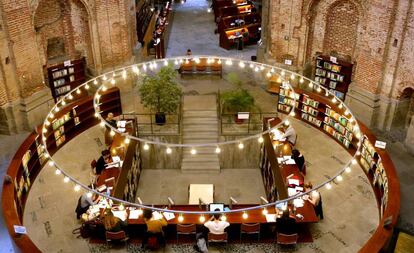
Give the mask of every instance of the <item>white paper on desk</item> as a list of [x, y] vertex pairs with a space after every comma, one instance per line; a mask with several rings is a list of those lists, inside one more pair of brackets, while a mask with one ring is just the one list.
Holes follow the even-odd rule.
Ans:
[[126, 212], [125, 210], [121, 211], [116, 211], [112, 210], [113, 215], [116, 217], [117, 217], [123, 221], [125, 221], [127, 216], [126, 217]]
[[276, 218], [277, 218], [276, 214], [266, 214], [265, 217], [266, 217], [266, 221], [269, 222], [276, 222]]
[[154, 210], [152, 219], [154, 220], [158, 220], [162, 219], [162, 214], [157, 211], [155, 211]]
[[288, 188], [288, 196], [290, 197], [296, 194], [297, 194], [297, 192], [295, 188]]
[[100, 205], [94, 205], [89, 209], [89, 213], [92, 214], [99, 213], [100, 211]]
[[302, 192], [303, 191], [303, 187], [297, 186], [295, 187], [296, 191], [298, 191]]
[[112, 159], [113, 163], [120, 162], [121, 160], [119, 156], [113, 156]]
[[107, 187], [104, 183], [103, 185], [99, 186], [96, 190], [100, 192], [104, 191]]
[[285, 161], [283, 157], [278, 157], [277, 160], [279, 164], [283, 163]]
[[164, 212], [163, 214], [166, 220], [168, 221], [175, 218], [175, 217], [174, 213]]
[[299, 186], [300, 183], [298, 179], [288, 179], [288, 184], [290, 185], [294, 185]]
[[130, 210], [129, 217], [129, 219], [137, 219], [139, 218], [140, 210]]
[[300, 198], [296, 199], [294, 199], [293, 202], [294, 206], [298, 208], [299, 207], [303, 207], [304, 203], [304, 202], [305, 201]]
[[98, 207], [101, 208], [106, 208], [108, 204], [106, 200], [101, 200], [103, 201], [99, 202]]
[[288, 165], [292, 165], [296, 164], [294, 160], [295, 159], [289, 159], [284, 162]]

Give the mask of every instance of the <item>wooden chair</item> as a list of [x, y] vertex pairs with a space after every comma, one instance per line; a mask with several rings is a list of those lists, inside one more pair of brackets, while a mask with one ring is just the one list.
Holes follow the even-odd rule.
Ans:
[[260, 240], [260, 223], [242, 223], [240, 229], [240, 243], [242, 239], [242, 234], [249, 234], [247, 235], [257, 234], [258, 240], [259, 242]]
[[96, 184], [97, 179], [96, 170], [96, 166], [97, 162], [94, 158], [94, 160], [92, 160], [90, 166], [91, 164], [90, 178], [90, 182], [92, 185]]
[[177, 224], [176, 228], [177, 230], [177, 234], [176, 236], [177, 242], [178, 244], [178, 239], [179, 235], [196, 235], [196, 225], [194, 224]]
[[121, 242], [125, 242], [125, 246], [127, 246], [127, 243], [129, 239], [126, 235], [125, 231], [121, 230], [122, 231], [114, 232], [106, 231], [106, 233], [105, 233], [107, 245], [109, 244], [109, 242], [117, 241]]
[[297, 233], [293, 234], [285, 234], [277, 232], [276, 237], [276, 241], [278, 245], [285, 245], [293, 246], [295, 247], [297, 243], [298, 238], [298, 234]]
[[226, 246], [228, 241], [228, 236], [227, 232], [225, 232], [221, 234], [214, 234], [209, 232], [208, 235], [208, 243], [226, 243]]

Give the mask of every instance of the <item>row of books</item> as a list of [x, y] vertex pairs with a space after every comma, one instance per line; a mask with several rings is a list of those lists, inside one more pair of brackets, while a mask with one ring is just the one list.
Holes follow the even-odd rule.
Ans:
[[301, 113], [303, 114], [301, 115], [302, 119], [311, 123], [319, 127], [321, 126], [322, 122], [322, 121], [317, 119], [317, 118], [311, 116], [311, 115], [305, 113]]
[[295, 106], [297, 109], [299, 106], [299, 104], [298, 99], [296, 102], [292, 99], [288, 97], [283, 96], [279, 96], [279, 104], [283, 104], [291, 106]]
[[316, 62], [317, 67], [322, 68], [328, 69], [334, 72], [340, 73], [341, 69], [342, 66], [328, 62], [324, 61], [321, 59], [317, 59], [317, 64]]
[[302, 107], [302, 111], [315, 117], [316, 117], [319, 112], [319, 111], [310, 106], [306, 105], [303, 105]]
[[327, 132], [340, 142], [347, 148], [349, 148], [350, 144], [350, 141], [341, 134], [334, 129], [334, 128], [330, 126], [325, 124], [324, 126], [324, 130]]
[[315, 108], [318, 108], [319, 104], [319, 102], [310, 98], [306, 96], [303, 96], [302, 102], [307, 105], [311, 106]]
[[336, 89], [337, 85], [337, 82], [335, 81], [329, 80], [329, 82], [326, 82], [327, 78], [316, 76], [315, 78], [315, 82], [316, 82], [324, 86], [326, 86], [330, 88], [331, 89]]
[[67, 75], [70, 74], [74, 73], [74, 67], [70, 67], [68, 68], [67, 68], [56, 71], [53, 72], [52, 75], [54, 79], [62, 77]]

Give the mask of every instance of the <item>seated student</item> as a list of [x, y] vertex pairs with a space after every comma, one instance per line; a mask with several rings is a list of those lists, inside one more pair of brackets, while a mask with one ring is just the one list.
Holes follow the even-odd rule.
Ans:
[[[208, 221], [204, 223], [204, 226], [208, 228], [210, 233], [217, 234], [222, 234], [224, 233], [226, 228], [230, 225], [229, 222], [220, 220], [220, 216], [222, 216], [218, 213], [216, 214], [214, 214]], [[213, 211], [220, 211], [220, 209], [216, 209]]]
[[[79, 198], [77, 207], [75, 211], [77, 216], [77, 219], [80, 219], [82, 215], [83, 214], [87, 212], [90, 206], [95, 204], [99, 202], [100, 198], [101, 197], [99, 197], [94, 200], [92, 200], [96, 197], [94, 196], [95, 195], [89, 196], [89, 194], [85, 192], [80, 198]], [[92, 187], [90, 186], [89, 186], [90, 188]]]
[[291, 126], [293, 125], [289, 125], [286, 129], [282, 136], [282, 138], [286, 138], [286, 139], [290, 144], [294, 146], [296, 142], [297, 136], [295, 129]]
[[100, 175], [105, 168], [105, 165], [111, 162], [112, 160], [111, 155], [109, 150], [103, 150], [99, 159], [97, 160], [96, 165], [95, 171], [97, 175]]
[[[104, 216], [104, 224], [106, 231], [113, 232], [118, 232], [126, 229], [127, 225], [127, 222], [123, 221], [119, 218], [114, 216], [111, 209], [106, 209]], [[125, 218], [127, 217], [127, 212], [125, 212], [126, 217]]]
[[[105, 136], [104, 134], [105, 140], [105, 144], [108, 146], [112, 145], [111, 144], [113, 139], [111, 135], [110, 134], [111, 128], [105, 126]], [[115, 128], [117, 127], [117, 123], [112, 112], [109, 112], [105, 120], [113, 127]]]
[[161, 219], [155, 219], [153, 216], [153, 211], [148, 209], [144, 209], [143, 216], [145, 222], [147, 226], [147, 230], [143, 238], [142, 244], [142, 248], [144, 248], [146, 244], [147, 244], [150, 237], [156, 237], [159, 245], [165, 246], [165, 241], [163, 227], [167, 226], [168, 224], [162, 215]]
[[192, 54], [192, 50], [191, 49], [187, 49], [186, 55], [189, 56], [193, 55]]
[[[321, 219], [323, 219], [323, 215], [322, 202], [320, 191], [314, 190], [309, 195], [307, 199], [314, 207], [316, 215]], [[308, 184], [304, 184], [304, 190], [307, 191], [308, 191], [314, 188], [311, 182], [306, 183]]]
[[289, 235], [297, 233], [297, 226], [295, 218], [291, 217], [290, 218], [290, 214], [289, 209], [285, 209], [287, 210], [284, 210], [282, 215], [281, 218], [277, 218], [276, 221], [277, 232], [284, 234]]
[[305, 160], [303, 155], [297, 149], [293, 149], [292, 151], [292, 155], [291, 157], [295, 162], [297, 164], [300, 171], [303, 175], [306, 175], [305, 164]]

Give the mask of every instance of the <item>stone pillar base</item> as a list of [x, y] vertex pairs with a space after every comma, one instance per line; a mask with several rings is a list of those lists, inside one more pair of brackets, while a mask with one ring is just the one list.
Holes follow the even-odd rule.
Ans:
[[31, 95], [30, 97], [18, 100], [0, 107], [0, 134], [9, 134], [7, 135], [33, 130], [37, 126], [41, 124], [52, 106], [53, 106], [54, 102], [50, 92], [50, 88], [44, 88], [44, 89]]
[[414, 115], [412, 116], [411, 117], [411, 121], [409, 126], [407, 130], [406, 138], [404, 142], [404, 144], [408, 151], [412, 154], [414, 154]]
[[374, 127], [378, 128], [378, 124], [377, 119], [378, 115], [380, 112], [380, 100], [379, 95], [373, 94], [358, 87], [350, 87], [350, 88], [346, 96], [345, 102], [357, 119], [364, 123], [368, 127]]

